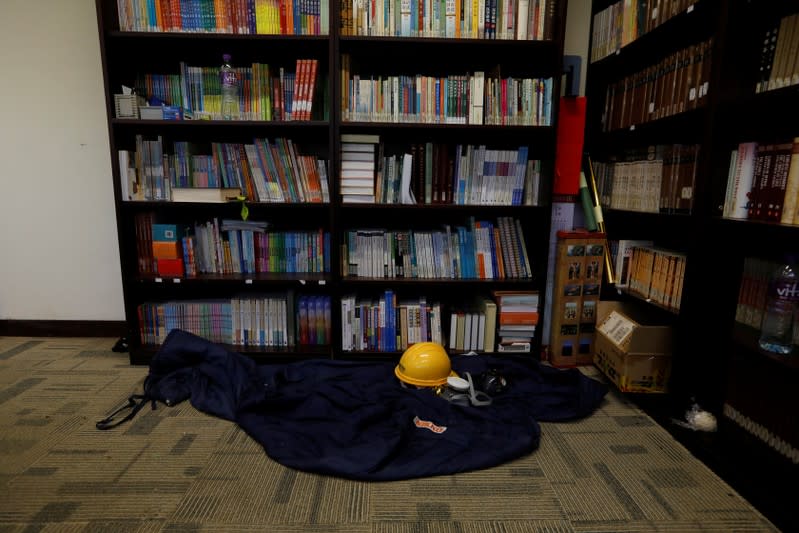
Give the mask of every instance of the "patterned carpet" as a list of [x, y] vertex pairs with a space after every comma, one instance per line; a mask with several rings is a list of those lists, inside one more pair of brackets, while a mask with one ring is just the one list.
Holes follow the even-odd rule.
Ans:
[[358, 482], [292, 471], [270, 460], [256, 443], [232, 424], [195, 411], [187, 401], [173, 408], [144, 409], [134, 420], [112, 431], [96, 431], [94, 423], [140, 389], [147, 367], [130, 367], [126, 354], [111, 352], [114, 339], [81, 339], [0, 337], [0, 532], [196, 532], [475, 533], [690, 531], [778, 531], [771, 523], [643, 413], [612, 392], [594, 416], [574, 423], [542, 424], [542, 446], [531, 455], [489, 470], [433, 478], [381, 483]]

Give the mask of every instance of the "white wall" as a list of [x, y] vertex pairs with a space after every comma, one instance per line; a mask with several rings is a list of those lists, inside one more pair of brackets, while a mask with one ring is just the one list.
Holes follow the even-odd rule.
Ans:
[[94, 0], [0, 0], [0, 319], [41, 320], [122, 320], [124, 315], [101, 66]]
[[[99, 44], [93, 0], [0, 0], [0, 187], [0, 319], [35, 320], [124, 320], [124, 315], [118, 251]], [[590, 0], [569, 0], [565, 54], [587, 56]], [[585, 60], [580, 91], [584, 94]]]

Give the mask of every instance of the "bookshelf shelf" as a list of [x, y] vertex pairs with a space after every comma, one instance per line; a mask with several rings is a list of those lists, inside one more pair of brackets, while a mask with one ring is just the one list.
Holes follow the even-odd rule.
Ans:
[[163, 32], [127, 31], [111, 30], [106, 32], [107, 39], [128, 39], [143, 42], [150, 40], [162, 43], [172, 40], [177, 42], [189, 40], [192, 45], [201, 40], [217, 41], [221, 40], [236, 41], [243, 41], [247, 43], [270, 41], [292, 43], [311, 43], [318, 42], [320, 46], [326, 47], [330, 37], [326, 35], [292, 35], [270, 34], [245, 34], [198, 32], [183, 32], [175, 31]]
[[[621, 32], [633, 40], [618, 51], [589, 65], [586, 90], [588, 98], [586, 146], [594, 161], [637, 162], [650, 146], [664, 144], [698, 144], [690, 211], [681, 214], [651, 213], [606, 209], [605, 217], [608, 239], [641, 239], [685, 254], [686, 266], [680, 311], [663, 318], [674, 330], [672, 372], [666, 404], [688, 405], [689, 398], [715, 414], [720, 421], [719, 449], [741, 449], [744, 437], [755, 443], [746, 456], [754, 471], [763, 466], [772, 475], [779, 477], [792, 460], [774, 449], [765, 434], [780, 438], [795, 450], [799, 443], [795, 422], [787, 422], [774, 413], [789, 411], [796, 386], [796, 357], [771, 356], [757, 348], [759, 329], [743, 322], [757, 323], [768, 276], [766, 262], [783, 263], [787, 254], [799, 252], [799, 225], [783, 223], [750, 213], [742, 219], [724, 218], [730, 175], [731, 153], [744, 143], [756, 143], [759, 156], [770, 157], [765, 146], [790, 143], [799, 135], [799, 109], [796, 105], [799, 84], [757, 93], [759, 83], [772, 79], [773, 65], [763, 40], [788, 16], [799, 14], [797, 2], [726, 2], [719, 0], [660, 2], [617, 2], [605, 0], [592, 2], [593, 26], [602, 27], [602, 11], [613, 6], [636, 8], [644, 5], [677, 6], [673, 16], [642, 27], [625, 25]], [[603, 131], [606, 94], [613, 88], [624, 93], [626, 103], [635, 102], [634, 97], [659, 105], [657, 90], [649, 93], [653, 79], [667, 88], [670, 79], [675, 92], [665, 92], [667, 99], [682, 94], [678, 89], [681, 80], [693, 79], [698, 69], [688, 70], [684, 61], [656, 63], [699, 43], [707, 43], [704, 59], [710, 58], [709, 70], [702, 72], [704, 88], [694, 87], [704, 100], [696, 108], [613, 131]], [[788, 504], [778, 490], [755, 496], [773, 509]], [[768, 176], [767, 201], [779, 205], [779, 181]], [[783, 46], [791, 59], [799, 54], [795, 44]], [[796, 529], [795, 518], [776, 515], [780, 518]], [[732, 472], [740, 462], [740, 455], [727, 466]], [[759, 434], [749, 434], [756, 425]], [[657, 63], [653, 72], [645, 70]]]
[[[759, 329], [740, 324], [735, 324], [732, 330], [732, 337], [735, 343], [742, 347], [739, 351], [742, 357], [747, 357], [759, 360], [767, 361], [771, 364], [774, 371], [781, 372], [785, 371], [792, 372], [799, 372], [799, 358], [796, 354], [784, 355], [775, 354], [760, 350], [757, 344], [759, 333]], [[795, 373], [793, 377], [797, 377]]]
[[[302, 357], [396, 358], [401, 349], [349, 351], [342, 342], [343, 295], [375, 299], [394, 289], [399, 299], [432, 298], [447, 312], [458, 310], [468, 298], [490, 297], [493, 290], [541, 291], [545, 285], [550, 208], [549, 193], [554, 162], [557, 106], [562, 62], [565, 2], [549, 3], [549, 12], [540, 14], [539, 40], [346, 35], [344, 12], [353, 5], [331, 1], [328, 30], [319, 35], [218, 33], [182, 31], [123, 31], [119, 28], [140, 28], [143, 20], [124, 19], [119, 8], [128, 5], [134, 14], [137, 4], [132, 0], [96, 0], [101, 46], [124, 295], [132, 364], [146, 364], [158, 348], [154, 342], [167, 326], [159, 314], [182, 313], [169, 305], [190, 301], [227, 302], [242, 298], [248, 302], [265, 295], [283, 301], [301, 317], [301, 303], [322, 312], [331, 337], [317, 347], [297, 343], [277, 348], [225, 344], [229, 349], [249, 354], [261, 364]], [[187, 143], [192, 151], [180, 152], [209, 158], [231, 157], [225, 150], [280, 138], [293, 141], [297, 153], [324, 162], [330, 200], [321, 202], [284, 196], [289, 202], [257, 202], [253, 198], [274, 198], [257, 191], [246, 200], [217, 203], [161, 201], [170, 190], [131, 201], [120, 179], [131, 167], [118, 164], [126, 157], [134, 160], [141, 142], [147, 141], [151, 166], [166, 160], [164, 179], [177, 179], [177, 143]], [[392, 231], [434, 232], [447, 225], [473, 231], [471, 221], [497, 223], [499, 218], [514, 221], [506, 245], [526, 250], [531, 270], [524, 268], [522, 253], [513, 279], [369, 278], [344, 276], [341, 262], [348, 231], [379, 227]], [[487, 78], [540, 82], [539, 118], [534, 123], [549, 125], [496, 125], [479, 123], [375, 122], [344, 120], [345, 75], [377, 76], [436, 77], [449, 89], [480, 70]], [[423, 142], [445, 154], [435, 169], [441, 198], [427, 203], [418, 193], [416, 205], [347, 203], [342, 197], [342, 135], [377, 134], [386, 157], [399, 156]], [[452, 176], [456, 145], [509, 151], [527, 147], [523, 174], [540, 173], [537, 205], [453, 205]], [[236, 257], [233, 241], [241, 239], [239, 251], [244, 249], [244, 232], [235, 238], [222, 227], [226, 221], [240, 220], [243, 206], [250, 212], [247, 220], [268, 222], [267, 233], [319, 232], [326, 240], [310, 255], [326, 266], [324, 272], [290, 273], [220, 274], [222, 265]], [[197, 275], [159, 274], [159, 259], [141, 255], [150, 245], [145, 236], [158, 224], [174, 227], [187, 236], [206, 225], [212, 237], [203, 242], [213, 250]], [[264, 96], [250, 102], [246, 120], [218, 120], [214, 107], [215, 73], [224, 52], [232, 55], [234, 66], [250, 73], [255, 84], [255, 65], [269, 65], [269, 74], [260, 81]], [[186, 107], [187, 100], [202, 109], [192, 120], [143, 120], [139, 118], [116, 118], [114, 96], [125, 85], [149, 96], [159, 91], [169, 100], [180, 94], [180, 101], [166, 103]], [[301, 58], [318, 61], [311, 116], [300, 120], [280, 120], [292, 79], [282, 77], [299, 72]], [[302, 174], [292, 174], [290, 183], [279, 182], [279, 186], [311, 191]], [[442, 340], [447, 340], [450, 316], [442, 317]], [[279, 150], [272, 156], [282, 164], [292, 160]], [[158, 27], [170, 27], [175, 22], [164, 14]], [[220, 310], [200, 316], [196, 319], [214, 321]], [[272, 106], [272, 118], [261, 114], [266, 104]], [[242, 166], [234, 168], [247, 181], [247, 169]], [[253, 247], [255, 255], [264, 254], [263, 243]], [[278, 254], [296, 249], [290, 242]], [[538, 332], [533, 350], [541, 348]], [[345, 55], [351, 71], [343, 71]], [[427, 261], [436, 261], [427, 250]], [[215, 9], [228, 3], [214, 2]], [[317, 255], [322, 246], [326, 257]]]
[[277, 285], [282, 286], [296, 282], [296, 286], [308, 284], [324, 285], [332, 279], [329, 274], [303, 273], [268, 273], [260, 272], [249, 274], [200, 274], [189, 277], [176, 277], [152, 275], [139, 277], [138, 281], [144, 285], [167, 286], [172, 287], [180, 285], [189, 287], [213, 283], [218, 284], [225, 283], [244, 286], [255, 285]]
[[326, 131], [330, 126], [328, 121], [317, 120], [301, 121], [287, 121], [273, 120], [267, 121], [239, 120], [152, 120], [113, 118], [110, 123], [117, 128], [129, 128], [133, 129], [152, 128], [166, 131], [171, 128], [180, 129], [201, 129], [205, 128], [212, 129], [256, 129], [260, 130], [279, 129], [283, 131], [298, 130], [315, 130]]

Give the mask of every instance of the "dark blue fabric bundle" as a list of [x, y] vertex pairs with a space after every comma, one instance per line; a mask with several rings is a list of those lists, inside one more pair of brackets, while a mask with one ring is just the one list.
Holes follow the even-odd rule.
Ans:
[[456, 405], [434, 395], [429, 389], [404, 388], [393, 374], [394, 363], [321, 360], [305, 360], [287, 364], [258, 365], [251, 359], [182, 330], [172, 330], [151, 362], [144, 397], [173, 405], [187, 399], [200, 411], [235, 422], [262, 446], [272, 459], [290, 468], [360, 480], [395, 480], [447, 474], [491, 467], [530, 453], [538, 447], [541, 434], [538, 421], [564, 421], [589, 416], [602, 401], [608, 387], [574, 369], [554, 369], [520, 356], [452, 356], [452, 365], [455, 372], [477, 375], [494, 368], [508, 380], [508, 389], [494, 396], [492, 405], [479, 407]]

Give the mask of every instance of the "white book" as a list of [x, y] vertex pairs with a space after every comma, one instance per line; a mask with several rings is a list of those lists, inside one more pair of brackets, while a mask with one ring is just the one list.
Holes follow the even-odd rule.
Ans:
[[525, 40], [529, 39], [528, 30], [529, 0], [517, 0], [516, 34], [515, 36], [516, 40]]
[[369, 187], [373, 188], [374, 184], [371, 177], [367, 178], [361, 177], [345, 177], [340, 180], [342, 185], [358, 187]]
[[457, 313], [452, 312], [451, 315], [450, 326], [449, 345], [449, 349], [452, 350], [456, 349]]
[[374, 192], [373, 187], [369, 186], [354, 186], [346, 185], [342, 184], [340, 192], [341, 194], [346, 196], [353, 195], [361, 195], [374, 196]]
[[357, 143], [343, 142], [341, 146], [341, 150], [342, 154], [348, 152], [361, 152], [374, 153], [376, 144], [364, 143]]
[[363, 134], [341, 133], [341, 143], [355, 143], [378, 144], [380, 141], [380, 136], [377, 134]]
[[722, 214], [723, 217], [728, 217], [734, 201], [735, 185], [735, 177], [737, 162], [738, 150], [736, 149], [731, 151], [729, 163], [727, 183], [725, 193], [725, 197]]
[[400, 0], [401, 3], [400, 8], [400, 36], [405, 37], [411, 37], [411, 0]]
[[373, 195], [357, 195], [343, 194], [341, 200], [342, 198], [342, 203], [368, 203], [372, 204], [375, 203], [375, 199]]
[[413, 163], [413, 159], [412, 154], [406, 152], [403, 156], [401, 186], [401, 193], [400, 204], [414, 204], [416, 203], [411, 186], [411, 178]]
[[375, 167], [374, 160], [365, 160], [361, 161], [353, 160], [343, 160], [341, 164], [342, 169], [351, 170], [362, 170], [373, 171]]
[[373, 180], [374, 178], [374, 169], [360, 169], [342, 168], [341, 171], [340, 176], [342, 179], [351, 178], [367, 178]]
[[135, 199], [130, 195], [135, 185], [135, 170], [134, 168], [133, 177], [134, 179], [131, 183], [129, 168], [129, 152], [126, 150], [119, 150], [118, 154], [120, 185], [121, 197], [122, 201], [127, 201]]
[[369, 162], [374, 164], [374, 149], [366, 151], [342, 151], [341, 156], [342, 164], [345, 162]]
[[744, 142], [739, 144], [737, 154], [736, 169], [733, 178], [733, 191], [731, 195], [733, 202], [729, 210], [728, 217], [735, 219], [744, 219], [748, 218], [748, 212], [749, 194], [753, 186], [754, 168], [757, 155], [757, 142]]

